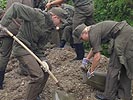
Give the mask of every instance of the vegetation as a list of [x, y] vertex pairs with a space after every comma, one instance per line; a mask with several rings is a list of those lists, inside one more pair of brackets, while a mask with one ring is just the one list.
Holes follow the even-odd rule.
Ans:
[[7, 1], [8, 0], [0, 0], [0, 8], [3, 8], [4, 9], [6, 5]]
[[[96, 21], [97, 22], [98, 22], [106, 20], [110, 20], [119, 21], [126, 20], [129, 24], [133, 26], [133, 0], [94, 0], [95, 10], [94, 17]], [[101, 46], [103, 47], [102, 55], [103, 54], [105, 55], [108, 56], [108, 51], [107, 53], [108, 46], [109, 45], [105, 44]]]
[[133, 0], [94, 0], [95, 2], [94, 1], [95, 9], [95, 15], [94, 13], [95, 19], [97, 22], [105, 20], [111, 20], [120, 21], [125, 20], [131, 25], [133, 25]]
[[[133, 25], [133, 0], [94, 0], [95, 10], [94, 17], [96, 21], [97, 22], [105, 20], [111, 20], [120, 21], [125, 20], [131, 25]], [[0, 0], [0, 8], [5, 8], [7, 0]], [[72, 0], [68, 0], [68, 3], [71, 4], [72, 4]]]

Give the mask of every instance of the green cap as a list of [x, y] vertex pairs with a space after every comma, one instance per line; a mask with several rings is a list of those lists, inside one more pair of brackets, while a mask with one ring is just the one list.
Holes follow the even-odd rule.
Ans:
[[62, 22], [66, 22], [67, 14], [67, 12], [60, 7], [53, 7], [48, 11], [51, 12], [59, 17], [60, 17]]
[[80, 38], [80, 36], [83, 31], [87, 26], [84, 24], [80, 24], [82, 25], [79, 25], [74, 29], [73, 34], [76, 38]]
[[0, 8], [0, 16], [4, 11], [4, 10]]

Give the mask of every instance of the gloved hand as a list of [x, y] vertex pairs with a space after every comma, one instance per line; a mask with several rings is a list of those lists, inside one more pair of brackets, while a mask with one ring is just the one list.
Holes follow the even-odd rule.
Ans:
[[45, 68], [42, 66], [41, 66], [45, 71], [46, 73], [49, 69], [49, 67], [46, 61], [45, 60], [41, 62], [44, 64]]
[[94, 71], [90, 73], [89, 69], [87, 73], [87, 78], [90, 79], [93, 75], [94, 77]]
[[89, 59], [85, 58], [83, 58], [82, 63], [82, 65], [86, 66], [89, 62]]

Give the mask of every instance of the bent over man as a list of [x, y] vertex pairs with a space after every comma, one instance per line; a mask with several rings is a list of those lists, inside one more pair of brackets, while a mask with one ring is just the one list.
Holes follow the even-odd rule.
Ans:
[[110, 50], [109, 48], [110, 54], [110, 60], [107, 73], [105, 91], [104, 89], [104, 93], [98, 93], [96, 94], [96, 98], [102, 100], [114, 100], [117, 98], [119, 98], [123, 100], [132, 100], [131, 89], [131, 81], [133, 78], [133, 45], [132, 47], [133, 41], [133, 28], [124, 21], [120, 22], [110, 21], [105, 21], [89, 26], [87, 26], [84, 24], [79, 25], [74, 31], [74, 36], [79, 39], [79, 38], [85, 41], [89, 41], [90, 45], [92, 48], [86, 58], [83, 59], [82, 63], [84, 66], [88, 63], [90, 58], [94, 56], [91, 67], [88, 71], [87, 74], [89, 78], [93, 73], [99, 62], [101, 55], [100, 51], [101, 53], [102, 47], [101, 49], [101, 44], [110, 42]]
[[[44, 56], [44, 52], [43, 49], [45, 45], [48, 41], [51, 35], [52, 35], [52, 31], [56, 30], [55, 29], [55, 27], [59, 26], [64, 20], [64, 16], [66, 16], [66, 12], [63, 9], [59, 8], [53, 8], [48, 12], [43, 12], [39, 9], [32, 8], [22, 4], [18, 3], [14, 3], [7, 11], [3, 17], [0, 23], [3, 26], [8, 27], [8, 26], [12, 21], [13, 17], [15, 20], [17, 17], [21, 19], [23, 19], [23, 24], [22, 24], [18, 33], [16, 36], [19, 39], [34, 53], [42, 60], [46, 60]], [[30, 81], [28, 85], [27, 92], [24, 100], [37, 100], [37, 99], [39, 95], [42, 91], [45, 85], [48, 78], [49, 74], [42, 69], [41, 68], [39, 64], [33, 56], [28, 52], [20, 45], [15, 41], [13, 47], [13, 55], [17, 57], [19, 61], [25, 64], [27, 66], [25, 66], [28, 71], [30, 77]], [[49, 66], [50, 68], [50, 63]]]
[[[5, 72], [9, 59], [9, 58], [11, 54], [12, 49], [13, 39], [2, 31], [0, 33], [0, 40], [1, 44], [0, 49], [1, 53], [0, 51], [0, 89], [3, 89], [3, 84]], [[14, 19], [12, 23], [8, 26], [8, 30], [14, 34], [15, 35], [17, 34], [19, 29], [21, 25], [22, 20], [18, 19]], [[1, 16], [0, 20], [2, 17], [2, 15], [4, 15], [4, 13], [14, 2], [18, 2], [29, 6], [32, 7], [33, 7], [32, 0], [8, 0], [6, 6], [5, 10], [3, 10], [3, 13]], [[26, 70], [22, 67], [20, 68], [23, 69], [23, 73], [21, 73], [27, 75]], [[22, 66], [23, 66], [25, 65], [19, 64]]]

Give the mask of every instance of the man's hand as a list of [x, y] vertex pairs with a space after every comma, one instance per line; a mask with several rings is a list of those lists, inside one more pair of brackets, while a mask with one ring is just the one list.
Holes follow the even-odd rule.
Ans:
[[89, 64], [89, 59], [85, 58], [83, 58], [82, 63], [83, 66], [87, 66], [88, 62]]
[[45, 9], [50, 9], [52, 5], [51, 3], [47, 3], [45, 7], [47, 8]]
[[45, 64], [42, 64], [45, 65], [45, 69], [43, 66], [41, 66], [45, 71], [46, 73], [49, 69], [49, 67], [46, 61], [45, 60], [41, 62]]
[[93, 75], [94, 77], [94, 71], [90, 73], [89, 69], [87, 73], [87, 78], [90, 79]]
[[87, 68], [87, 66], [90, 62], [89, 59], [85, 58], [83, 58], [82, 62], [81, 69], [86, 72]]

